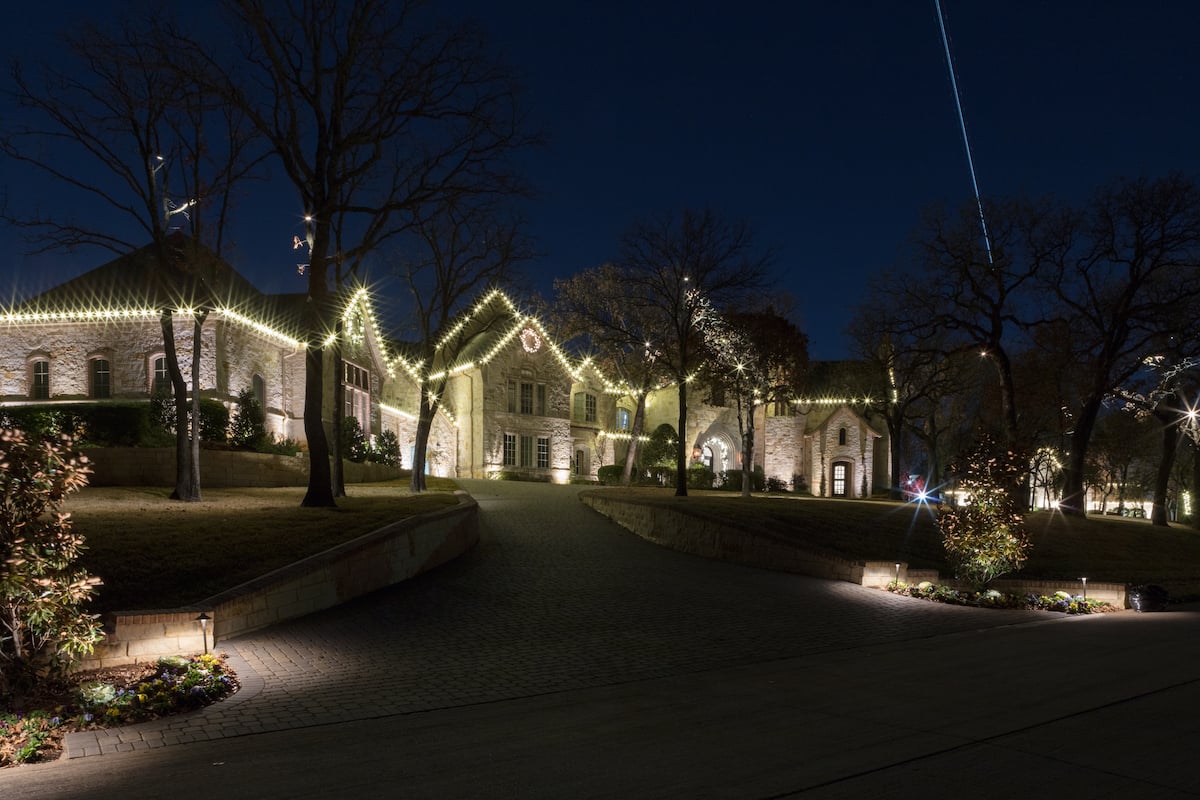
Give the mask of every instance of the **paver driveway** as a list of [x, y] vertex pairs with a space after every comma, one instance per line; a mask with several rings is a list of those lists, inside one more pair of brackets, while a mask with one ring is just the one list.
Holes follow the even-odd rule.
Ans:
[[197, 713], [113, 731], [73, 735], [67, 746], [71, 757], [452, 707], [764, 662], [783, 658], [1046, 619], [1045, 613], [987, 611], [919, 602], [856, 586], [743, 567], [665, 550], [625, 531], [577, 501], [578, 487], [494, 481], [463, 481], [480, 505], [481, 543], [473, 552], [431, 573], [343, 606], [219, 644], [241, 668], [245, 689], [229, 700]]

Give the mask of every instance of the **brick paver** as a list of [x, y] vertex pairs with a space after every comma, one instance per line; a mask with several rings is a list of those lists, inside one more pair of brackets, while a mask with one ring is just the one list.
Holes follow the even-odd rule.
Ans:
[[220, 738], [525, 697], [1026, 622], [1062, 623], [1063, 617], [1034, 612], [998, 612], [926, 603], [856, 586], [748, 568], [669, 551], [634, 537], [577, 501], [577, 487], [501, 482], [467, 481], [481, 508], [481, 546], [434, 572], [336, 608], [218, 644], [242, 679], [241, 692], [203, 711], [121, 729], [72, 734], [66, 743], [69, 757]]

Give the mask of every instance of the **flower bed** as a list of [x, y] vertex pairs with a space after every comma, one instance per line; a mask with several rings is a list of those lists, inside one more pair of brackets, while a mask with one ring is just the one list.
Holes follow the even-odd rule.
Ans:
[[891, 581], [886, 587], [887, 591], [911, 597], [952, 604], [1001, 609], [1045, 610], [1071, 614], [1085, 614], [1109, 612], [1118, 610], [1109, 603], [1061, 591], [1050, 596], [1031, 594], [1010, 594], [992, 590], [973, 592], [925, 581], [912, 585], [901, 581]]
[[0, 767], [51, 759], [59, 753], [63, 736], [76, 731], [130, 724], [202, 707], [233, 693], [238, 687], [236, 676], [226, 665], [224, 656], [207, 654], [190, 658], [169, 655], [154, 662], [75, 675], [74, 679], [84, 678], [83, 682], [38, 699], [32, 710], [0, 714]]

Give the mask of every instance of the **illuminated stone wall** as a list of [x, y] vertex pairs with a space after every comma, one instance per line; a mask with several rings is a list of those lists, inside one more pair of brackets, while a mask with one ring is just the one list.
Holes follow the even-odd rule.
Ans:
[[[874, 438], [878, 436], [862, 419], [847, 407], [843, 406], [837, 408], [821, 425], [812, 432], [812, 467], [810, 475], [811, 490], [814, 495], [833, 496], [833, 465], [840, 462], [848, 465], [846, 495], [850, 497], [868, 496], [874, 485]], [[863, 474], [869, 476], [866, 496], [863, 492]], [[840, 432], [844, 428], [846, 432], [845, 444], [840, 444]]]
[[806, 459], [804, 430], [807, 417], [803, 415], [795, 416], [771, 416], [760, 420], [756, 431], [760, 437], [757, 447], [757, 460], [763, 465], [766, 478], [774, 478], [783, 482], [791, 488], [791, 483], [795, 474], [809, 478], [810, 461]]

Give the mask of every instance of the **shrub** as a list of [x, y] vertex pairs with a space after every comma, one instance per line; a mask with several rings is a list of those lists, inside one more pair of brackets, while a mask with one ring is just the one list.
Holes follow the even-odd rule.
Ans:
[[252, 389], [248, 388], [242, 390], [237, 397], [237, 409], [231, 422], [229, 441], [235, 446], [260, 451], [269, 438], [263, 423], [263, 411]]
[[400, 445], [397, 435], [389, 430], [384, 430], [378, 436], [374, 447], [371, 452], [370, 457], [372, 461], [391, 467], [401, 467]]
[[71, 455], [72, 440], [65, 438], [57, 442], [34, 439], [13, 428], [0, 430], [0, 561], [5, 567], [0, 573], [0, 696], [12, 697], [33, 690], [42, 679], [59, 677], [77, 657], [89, 653], [102, 635], [97, 616], [83, 611], [99, 582], [76, 564], [83, 548], [83, 538], [74, 533], [68, 516], [58, 512], [64, 497], [86, 485], [89, 469], [84, 458]]
[[712, 470], [702, 464], [694, 464], [687, 470], [687, 487], [697, 489], [712, 489], [714, 484], [715, 476]]
[[606, 465], [598, 468], [597, 473], [597, 479], [601, 484], [612, 486], [620, 484], [623, 474], [623, 465]]
[[[721, 477], [720, 489], [732, 491], [742, 491], [743, 471], [738, 469], [722, 471]], [[751, 491], [762, 492], [766, 487], [766, 481], [765, 474], [762, 468], [756, 466], [751, 474]]]
[[361, 463], [366, 460], [369, 450], [366, 438], [357, 418], [350, 416], [342, 418], [342, 445], [343, 457], [355, 463]]
[[663, 423], [654, 430], [647, 441], [640, 448], [638, 454], [639, 465], [645, 467], [671, 466], [675, 464], [676, 448], [676, 431], [671, 425]]
[[990, 438], [985, 437], [952, 469], [958, 476], [959, 488], [967, 493], [966, 505], [946, 507], [939, 512], [938, 521], [947, 558], [958, 578], [979, 589], [1000, 575], [1021, 569], [1027, 557], [1029, 541], [1011, 492], [1025, 474], [1027, 461], [1013, 451], [1000, 451]]
[[199, 405], [199, 411], [200, 439], [205, 442], [224, 443], [228, 441], [229, 423], [229, 412], [225, 405], [219, 401], [209, 398], [201, 398]]

